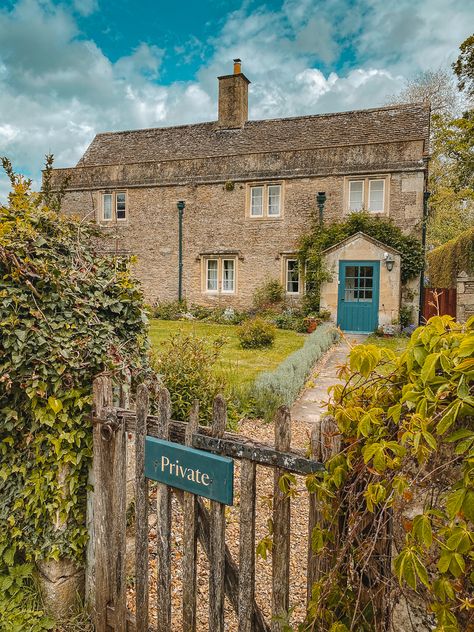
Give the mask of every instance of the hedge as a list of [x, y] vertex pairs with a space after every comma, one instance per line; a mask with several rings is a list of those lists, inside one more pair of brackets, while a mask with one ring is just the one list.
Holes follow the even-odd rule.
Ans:
[[326, 323], [319, 326], [307, 339], [303, 347], [289, 355], [274, 371], [261, 373], [255, 381], [254, 390], [254, 397], [261, 401], [273, 402], [273, 407], [283, 404], [290, 406], [295, 400], [304, 386], [305, 382], [315, 363], [329, 347], [339, 339], [339, 333], [332, 323]]
[[427, 253], [428, 275], [431, 287], [446, 288], [456, 287], [456, 277], [463, 271], [469, 274], [474, 274], [474, 228], [470, 228], [456, 238], [451, 240]]

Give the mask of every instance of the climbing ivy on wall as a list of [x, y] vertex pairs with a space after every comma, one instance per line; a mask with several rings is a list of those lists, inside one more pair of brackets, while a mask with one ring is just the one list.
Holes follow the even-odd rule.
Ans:
[[[103, 371], [119, 372], [128, 368], [134, 375], [147, 370], [147, 324], [141, 290], [131, 275], [128, 261], [99, 253], [100, 235], [94, 226], [62, 215], [50, 207], [58, 206], [58, 197], [49, 190], [40, 195], [32, 192], [29, 181], [14, 173], [9, 162], [4, 159], [3, 164], [13, 185], [8, 204], [0, 207], [0, 414], [2, 421], [0, 428], [0, 571], [19, 563], [65, 557], [81, 561], [86, 543], [85, 510], [88, 471], [91, 459], [91, 388], [93, 377]], [[51, 160], [47, 166], [46, 183], [50, 180]]]
[[353, 235], [358, 232], [363, 232], [369, 236], [399, 251], [401, 255], [401, 279], [403, 284], [420, 274], [423, 268], [424, 257], [421, 242], [413, 236], [404, 234], [400, 228], [391, 220], [375, 217], [365, 211], [351, 213], [345, 221], [322, 225], [315, 224], [311, 232], [302, 238], [299, 245], [299, 260], [306, 270], [306, 282], [307, 290], [305, 298], [308, 310], [319, 309], [320, 287], [322, 283], [330, 279], [330, 272], [325, 268], [322, 252], [326, 249]]
[[432, 287], [445, 288], [456, 287], [456, 277], [462, 272], [469, 274], [474, 274], [474, 228], [470, 228], [457, 237], [436, 248], [427, 254], [428, 270], [428, 278]]

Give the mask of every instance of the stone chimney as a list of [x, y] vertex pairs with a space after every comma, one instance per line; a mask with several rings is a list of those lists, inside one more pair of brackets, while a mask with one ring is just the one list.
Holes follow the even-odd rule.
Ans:
[[234, 74], [218, 77], [219, 83], [218, 112], [218, 126], [225, 129], [242, 128], [248, 119], [248, 86], [250, 82], [241, 71], [241, 59], [234, 59]]

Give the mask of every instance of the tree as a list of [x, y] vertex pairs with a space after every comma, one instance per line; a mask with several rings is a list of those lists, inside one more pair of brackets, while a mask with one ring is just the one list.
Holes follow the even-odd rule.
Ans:
[[474, 34], [466, 39], [460, 46], [460, 54], [457, 59], [452, 65], [453, 70], [458, 79], [458, 87], [460, 91], [465, 91], [469, 98], [474, 98]]
[[433, 113], [451, 117], [460, 111], [460, 100], [453, 77], [449, 71], [439, 68], [440, 69], [420, 72], [411, 79], [406, 80], [404, 88], [397, 94], [390, 97], [388, 101], [388, 105], [397, 104], [410, 103], [429, 102]]

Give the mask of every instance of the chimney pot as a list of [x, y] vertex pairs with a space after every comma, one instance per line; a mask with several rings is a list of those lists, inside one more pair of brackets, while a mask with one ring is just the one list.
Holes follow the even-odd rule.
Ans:
[[234, 64], [234, 74], [240, 74], [241, 72], [241, 59], [237, 58], [233, 60]]

